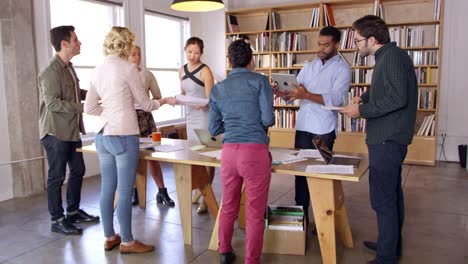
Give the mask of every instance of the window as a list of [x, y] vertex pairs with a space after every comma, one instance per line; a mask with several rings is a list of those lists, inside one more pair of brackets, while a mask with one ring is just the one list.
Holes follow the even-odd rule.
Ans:
[[[184, 64], [185, 58], [183, 49], [185, 40], [189, 37], [189, 20], [182, 18], [163, 14], [147, 10], [145, 13], [145, 50], [146, 68], [154, 74], [158, 82], [163, 97], [173, 96], [181, 93], [180, 82], [178, 72], [179, 68]], [[185, 114], [182, 106], [168, 107], [170, 106], [165, 106], [152, 113], [158, 125], [176, 121], [181, 121], [185, 119]]]
[[[73, 58], [72, 62], [80, 80], [80, 87], [83, 89], [88, 89], [89, 83], [89, 75], [93, 68], [102, 61], [104, 57], [102, 49], [103, 42], [106, 35], [112, 26], [124, 26], [124, 12], [122, 4], [106, 1], [76, 0], [50, 0], [50, 14], [51, 28], [62, 25], [73, 25], [78, 38], [81, 42], [81, 53]], [[95, 125], [98, 118], [84, 115], [84, 122], [87, 130], [92, 131]]]

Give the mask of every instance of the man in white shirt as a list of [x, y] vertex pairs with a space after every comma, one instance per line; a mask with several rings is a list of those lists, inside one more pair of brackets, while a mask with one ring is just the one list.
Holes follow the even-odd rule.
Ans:
[[[332, 150], [334, 142], [336, 138], [337, 118], [337, 112], [324, 109], [323, 106], [340, 106], [344, 103], [344, 99], [348, 92], [351, 81], [351, 74], [349, 66], [341, 57], [338, 53], [339, 44], [341, 37], [340, 31], [333, 27], [329, 26], [324, 28], [320, 31], [317, 43], [318, 45], [318, 51], [317, 58], [313, 61], [306, 64], [297, 76], [298, 86], [293, 85], [295, 89], [284, 94], [276, 93], [289, 101], [297, 99], [301, 100], [300, 107], [295, 126], [296, 131], [295, 138], [295, 148], [304, 149], [315, 149], [312, 140], [315, 136], [320, 135], [329, 149]], [[304, 206], [305, 214], [308, 217], [308, 209], [310, 202], [309, 190], [307, 184], [306, 177], [302, 176], [296, 176], [295, 183], [295, 188], [296, 192], [295, 197], [296, 204]]]

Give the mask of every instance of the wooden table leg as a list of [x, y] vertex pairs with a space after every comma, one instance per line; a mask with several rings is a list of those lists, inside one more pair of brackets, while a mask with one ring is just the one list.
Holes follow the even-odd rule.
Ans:
[[208, 248], [210, 250], [216, 251], [218, 250], [219, 240], [218, 235], [219, 219], [219, 215], [221, 211], [222, 206], [222, 202], [221, 201], [219, 208], [215, 223], [212, 233], [212, 234]]
[[[145, 209], [146, 207], [146, 197], [147, 179], [148, 161], [146, 160], [140, 159], [138, 165], [137, 169], [135, 182], [135, 186], [137, 190], [139, 204], [140, 208]], [[114, 197], [114, 209], [116, 208], [117, 204], [117, 192], [116, 190]]]
[[353, 248], [353, 240], [344, 202], [344, 195], [341, 182], [342, 181], [336, 180], [309, 178], [307, 180], [311, 198], [311, 202], [314, 214], [323, 262], [327, 264], [336, 264], [336, 243], [335, 230], [338, 231], [341, 240], [346, 247]]
[[192, 212], [191, 201], [192, 179], [192, 174], [191, 165], [187, 164], [180, 164], [174, 163], [173, 167], [176, 183], [176, 188], [178, 199], [179, 209], [181, 221], [183, 232], [184, 244], [188, 245], [192, 245]]
[[310, 193], [311, 203], [313, 210], [322, 257], [323, 264], [336, 264], [335, 217], [334, 189], [333, 184], [333, 180], [313, 178], [309, 177], [308, 176], [307, 181]]
[[145, 160], [140, 159], [139, 161], [135, 183], [135, 184], [137, 191], [139, 204], [140, 208], [145, 209], [146, 207], [146, 198], [147, 184], [147, 180], [148, 162]]
[[219, 209], [217, 201], [212, 188], [211, 184], [206, 184], [200, 188], [202, 194], [207, 205], [208, 209], [215, 220], [217, 218]]
[[335, 205], [336, 210], [335, 213], [336, 229], [338, 232], [340, 239], [345, 247], [349, 248], [353, 248], [354, 246], [351, 229], [349, 223], [344, 201], [344, 195], [342, 186], [342, 182], [335, 180], [334, 183]]

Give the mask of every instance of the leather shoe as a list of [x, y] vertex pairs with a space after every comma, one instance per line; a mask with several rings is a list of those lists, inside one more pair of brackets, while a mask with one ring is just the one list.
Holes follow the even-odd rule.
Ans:
[[223, 253], [219, 254], [221, 255], [220, 263], [223, 264], [229, 264], [233, 263], [236, 257], [234, 251], [232, 251], [227, 253]]
[[121, 239], [120, 235], [117, 234], [113, 240], [106, 240], [104, 244], [104, 247], [105, 251], [109, 251], [113, 249], [119, 245], [120, 245], [121, 241]]
[[82, 229], [75, 226], [71, 223], [65, 218], [61, 219], [63, 220], [53, 222], [51, 226], [51, 231], [65, 235], [78, 235], [82, 234]]
[[368, 261], [367, 264], [378, 264], [380, 263], [376, 261], [378, 260], [371, 260], [373, 261]]
[[86, 223], [93, 222], [99, 222], [99, 216], [94, 216], [87, 214], [84, 210], [80, 209], [75, 213], [73, 214], [67, 214], [67, 220], [72, 223], [79, 223], [88, 222]]
[[154, 246], [150, 245], [147, 245], [142, 243], [135, 239], [134, 244], [128, 246], [126, 245], [120, 244], [120, 253], [123, 254], [131, 254], [146, 253], [154, 250]]
[[[368, 241], [364, 241], [363, 244], [367, 250], [374, 254], [376, 254], [377, 247], [377, 243], [376, 242]], [[398, 259], [401, 258], [401, 251], [397, 253], [397, 257]]]

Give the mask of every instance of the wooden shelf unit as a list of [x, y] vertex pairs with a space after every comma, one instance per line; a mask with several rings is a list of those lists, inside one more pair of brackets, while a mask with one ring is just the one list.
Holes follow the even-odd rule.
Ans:
[[[316, 58], [318, 33], [325, 25], [326, 4], [331, 8], [336, 22], [334, 26], [343, 31], [350, 29], [353, 22], [364, 15], [373, 14], [377, 9], [377, 16], [383, 9], [383, 17], [391, 31], [399, 31], [399, 46], [420, 60], [414, 59], [415, 69], [424, 73], [419, 83], [420, 90], [433, 92], [433, 98], [429, 108], [419, 106], [413, 142], [409, 147], [405, 162], [410, 164], [435, 165], [437, 146], [436, 134], [437, 129], [440, 79], [440, 67], [442, 44], [443, 0], [440, 0], [439, 15], [435, 16], [435, 0], [332, 0], [316, 3], [276, 6], [248, 9], [230, 10], [226, 11], [226, 51], [231, 39], [243, 35], [248, 36], [255, 51], [254, 56], [258, 64], [255, 70], [268, 76], [275, 72], [282, 73], [297, 73], [302, 68], [302, 64]], [[335, 151], [366, 153], [365, 134], [360, 132], [340, 131], [334, 146]], [[270, 140], [271, 146], [293, 147], [295, 130], [291, 128], [277, 128], [269, 129]], [[289, 50], [279, 50], [277, 40], [278, 36], [283, 33], [291, 34], [298, 33], [305, 36], [305, 48]], [[373, 70], [373, 65], [363, 65], [353, 64], [353, 56], [358, 52], [351, 40], [349, 46], [338, 50], [350, 65], [351, 71], [369, 71]], [[428, 136], [416, 135], [426, 116], [433, 114], [435, 119], [434, 135]], [[404, 32], [424, 30], [419, 45], [405, 45]], [[240, 32], [230, 33], [227, 19], [228, 15], [236, 16]], [[298, 105], [275, 104], [275, 110], [286, 111], [298, 111]], [[370, 89], [370, 83], [362, 81], [351, 83], [350, 90], [359, 88]], [[318, 26], [310, 27], [313, 8], [317, 8], [319, 16]], [[279, 17], [279, 25], [274, 29], [272, 23], [275, 16]], [[288, 56], [294, 59], [289, 65], [284, 60]], [[264, 44], [261, 46], [261, 38]], [[423, 78], [429, 76], [427, 80]]]

